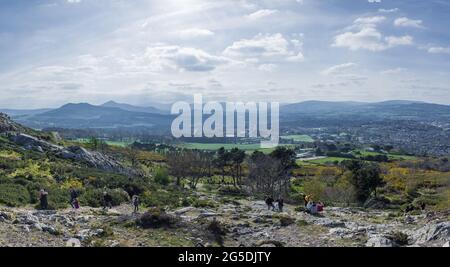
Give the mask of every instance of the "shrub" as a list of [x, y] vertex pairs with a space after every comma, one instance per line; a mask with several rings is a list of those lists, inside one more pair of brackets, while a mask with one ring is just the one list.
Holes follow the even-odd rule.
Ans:
[[168, 185], [170, 181], [169, 178], [167, 169], [161, 167], [157, 169], [154, 175], [154, 181], [159, 184], [162, 185]]
[[163, 210], [159, 208], [151, 208], [139, 218], [137, 219], [136, 223], [140, 226], [145, 229], [153, 228], [168, 227], [172, 227], [178, 222], [178, 218], [172, 215], [168, 214]]
[[387, 238], [391, 240], [395, 243], [400, 246], [404, 246], [408, 245], [409, 241], [408, 235], [404, 233], [399, 231], [394, 231], [396, 232], [392, 232], [387, 235]]
[[[89, 189], [83, 193], [80, 197], [80, 201], [82, 205], [84, 205], [92, 207], [102, 207], [104, 203], [103, 202], [103, 194], [104, 190], [100, 189]], [[125, 202], [129, 202], [129, 198], [128, 193], [121, 189], [115, 189], [113, 190], [108, 190], [108, 193], [111, 195], [112, 199], [112, 204], [113, 206], [117, 206]]]
[[290, 217], [286, 216], [283, 216], [279, 218], [279, 219], [281, 226], [288, 226], [295, 223], [295, 218]]
[[24, 186], [17, 184], [0, 184], [0, 203], [8, 206], [15, 207], [22, 206], [27, 204], [30, 203], [30, 195], [28, 191]]
[[216, 207], [216, 203], [213, 202], [213, 201], [205, 199], [198, 199], [194, 201], [192, 205], [197, 208], [214, 208]]

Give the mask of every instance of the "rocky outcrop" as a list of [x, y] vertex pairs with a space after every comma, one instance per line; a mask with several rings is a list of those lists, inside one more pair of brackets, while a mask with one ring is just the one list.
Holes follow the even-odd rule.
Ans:
[[11, 141], [27, 150], [31, 150], [42, 153], [49, 152], [53, 152], [57, 156], [61, 158], [75, 160], [86, 164], [91, 167], [109, 171], [113, 171], [128, 174], [133, 172], [125, 168], [118, 162], [112, 158], [108, 156], [98, 152], [89, 151], [81, 147], [77, 146], [65, 147], [56, 145], [27, 134], [19, 133], [20, 134], [11, 135], [10, 138]]
[[132, 172], [125, 168], [118, 162], [112, 158], [104, 154], [97, 152], [89, 151], [81, 147], [77, 146], [73, 146], [69, 147], [60, 149], [57, 155], [61, 157], [61, 158], [75, 160], [83, 162], [87, 164], [91, 167], [109, 171], [115, 171], [123, 173], [126, 172]]
[[418, 245], [426, 243], [433, 242], [445, 243], [450, 241], [450, 222], [443, 222], [439, 223], [427, 225], [412, 232], [411, 237], [415, 244], [419, 244]]

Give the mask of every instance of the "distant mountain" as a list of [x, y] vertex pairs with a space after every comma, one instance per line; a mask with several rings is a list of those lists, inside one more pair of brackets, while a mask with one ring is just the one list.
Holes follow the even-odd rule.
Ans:
[[131, 105], [130, 104], [118, 103], [114, 101], [110, 101], [103, 104], [102, 107], [106, 107], [119, 108], [127, 111], [138, 112], [147, 113], [164, 114], [168, 114], [168, 112], [156, 108], [151, 106], [147, 107], [143, 107]]
[[0, 113], [4, 113], [12, 117], [22, 116], [29, 115], [34, 115], [46, 112], [52, 110], [50, 109], [29, 109], [31, 110], [25, 109], [0, 109]]
[[86, 103], [71, 104], [62, 105], [60, 108], [31, 116], [23, 117], [19, 117], [17, 121], [27, 126], [39, 129], [52, 127], [59, 128], [81, 129], [86, 128], [110, 128], [133, 127], [146, 127], [150, 128], [157, 127], [166, 127], [169, 129], [172, 117], [168, 115], [140, 112], [134, 112], [115, 107], [96, 106]]

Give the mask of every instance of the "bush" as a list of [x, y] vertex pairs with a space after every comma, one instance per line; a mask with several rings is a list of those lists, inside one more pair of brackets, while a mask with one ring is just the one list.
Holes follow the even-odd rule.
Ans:
[[[101, 207], [104, 205], [103, 200], [103, 194], [104, 190], [100, 189], [88, 189], [87, 191], [82, 194], [81, 193], [80, 199], [81, 205], [84, 205], [92, 207]], [[110, 195], [111, 195], [112, 199], [112, 204], [113, 206], [117, 206], [125, 202], [129, 202], [129, 197], [128, 193], [121, 189], [115, 189], [113, 190], [107, 190]]]
[[216, 203], [213, 202], [213, 201], [205, 199], [198, 199], [194, 201], [192, 205], [197, 208], [214, 208], [216, 207]]
[[188, 198], [186, 192], [179, 190], [164, 190], [160, 189], [155, 191], [146, 191], [142, 194], [141, 199], [142, 204], [148, 207], [165, 207], [165, 206], [174, 208], [182, 206], [189, 206], [195, 200]]
[[283, 216], [279, 218], [280, 223], [282, 227], [288, 226], [295, 223], [295, 218], [289, 217], [287, 216]]
[[28, 191], [24, 186], [16, 184], [0, 184], [0, 203], [9, 206], [13, 207], [17, 207], [25, 205], [29, 203], [30, 203], [30, 195]]
[[402, 232], [398, 231], [394, 232], [392, 232], [387, 235], [387, 238], [391, 240], [395, 243], [400, 246], [404, 246], [408, 245], [409, 241], [408, 235]]
[[154, 181], [159, 184], [162, 185], [168, 185], [170, 181], [169, 178], [167, 169], [162, 167], [157, 169], [154, 175]]
[[168, 214], [163, 210], [159, 208], [151, 208], [138, 219], [137, 219], [136, 223], [140, 226], [145, 229], [153, 228], [168, 227], [172, 227], [178, 222], [178, 218], [172, 215]]

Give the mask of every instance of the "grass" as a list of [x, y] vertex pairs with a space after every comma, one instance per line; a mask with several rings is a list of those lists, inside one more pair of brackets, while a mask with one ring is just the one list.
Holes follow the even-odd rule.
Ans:
[[337, 162], [341, 162], [345, 160], [348, 160], [348, 158], [334, 157], [328, 157], [326, 158], [316, 159], [308, 161], [298, 161], [298, 164], [303, 165], [306, 163], [307, 164], [324, 164]]
[[[134, 142], [132, 141], [105, 141], [106, 144], [112, 146], [123, 147], [127, 147]], [[91, 142], [90, 141], [90, 139], [84, 138], [79, 138], [72, 141], [76, 142], [81, 143], [83, 144]]]
[[414, 160], [418, 158], [414, 156], [405, 155], [401, 155], [389, 153], [385, 154], [386, 153], [374, 152], [362, 150], [356, 150], [353, 152], [359, 152], [358, 155], [361, 156], [365, 157], [368, 156], [372, 156], [385, 155], [389, 157], [390, 159], [399, 160]]
[[281, 136], [281, 139], [285, 139], [294, 141], [295, 142], [305, 142], [310, 143], [314, 142], [314, 139], [307, 135], [288, 135], [286, 136]]

